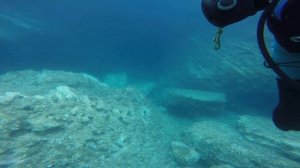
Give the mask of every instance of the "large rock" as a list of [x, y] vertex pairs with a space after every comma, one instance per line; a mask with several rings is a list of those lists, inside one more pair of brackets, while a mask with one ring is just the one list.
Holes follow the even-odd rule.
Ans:
[[[299, 133], [292, 133], [288, 137], [284, 133], [275, 131], [269, 120], [264, 119], [260, 117], [249, 117], [242, 116], [238, 123], [238, 132], [236, 127], [222, 122], [214, 121], [204, 121], [195, 123], [185, 134], [185, 143], [194, 148], [204, 158], [203, 161], [207, 165], [212, 166], [216, 166], [224, 164], [234, 167], [253, 167], [279, 168], [286, 167], [299, 167], [299, 155], [294, 151], [299, 151]], [[263, 121], [268, 121], [265, 125]]]
[[196, 151], [200, 153], [208, 164], [213, 166], [218, 165], [223, 163], [227, 163], [231, 165], [239, 167], [245, 164], [249, 166], [250, 162], [247, 150], [239, 143], [243, 139], [230, 125], [219, 122], [213, 121], [205, 121], [196, 123], [187, 131], [185, 135], [186, 135], [185, 139], [188, 145], [195, 147]]
[[163, 90], [162, 96], [161, 98], [164, 106], [166, 106], [170, 112], [175, 113], [180, 115], [191, 116], [204, 116], [215, 115], [220, 114], [223, 110], [224, 106], [226, 102], [226, 96], [224, 93], [218, 92], [209, 91], [201, 90], [196, 90], [181, 88], [168, 88]]
[[262, 117], [257, 117], [246, 115], [242, 115], [244, 116], [240, 116], [238, 121], [237, 122], [237, 126], [238, 130], [243, 136], [247, 140], [272, 149], [276, 150], [277, 152], [287, 156], [294, 159], [295, 160], [300, 161], [300, 140], [299, 142], [300, 137], [300, 133], [291, 131], [288, 132], [282, 131], [275, 127], [273, 123], [269, 119]]
[[45, 116], [37, 116], [30, 118], [26, 121], [29, 123], [31, 131], [37, 133], [42, 133], [44, 134], [57, 131], [61, 131], [62, 128], [63, 130], [63, 124]]
[[192, 148], [181, 142], [177, 142], [173, 141], [175, 142], [171, 142], [172, 153], [177, 162], [183, 165], [192, 165], [196, 164], [199, 160], [200, 157], [198, 153]]
[[0, 76], [0, 167], [105, 167], [142, 167], [147, 164], [151, 167], [174, 165], [175, 161], [170, 157], [166, 158], [170, 140], [162, 130], [166, 129], [166, 123], [170, 122], [158, 112], [156, 108], [145, 99], [143, 94], [139, 92], [134, 88], [114, 89], [86, 74], [44, 70], [40, 72], [34, 71], [25, 71], [11, 72]]

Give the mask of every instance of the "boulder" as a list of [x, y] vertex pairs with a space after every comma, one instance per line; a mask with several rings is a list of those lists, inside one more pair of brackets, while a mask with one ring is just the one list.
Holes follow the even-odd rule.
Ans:
[[171, 144], [172, 153], [175, 159], [179, 164], [186, 165], [192, 165], [196, 164], [199, 160], [200, 156], [194, 149], [181, 142], [172, 141]]
[[[197, 152], [201, 154], [206, 165], [211, 166], [226, 165], [234, 167], [253, 167], [280, 168], [283, 167], [299, 167], [299, 158], [294, 158], [298, 156], [295, 151], [299, 151], [299, 135], [294, 134], [294, 138], [291, 134], [289, 137], [278, 139], [277, 138], [285, 135], [271, 130], [273, 129], [271, 124], [263, 124], [259, 122], [251, 122], [256, 120], [260, 120], [260, 117], [254, 117], [250, 120], [246, 120], [242, 117], [243, 122], [248, 124], [241, 124], [241, 118], [238, 122], [238, 125], [247, 125], [248, 128], [244, 129], [249, 131], [242, 131], [238, 128], [240, 131], [233, 125], [217, 121], [208, 121], [208, 120], [195, 123], [184, 135], [184, 142], [188, 145], [194, 148]], [[264, 132], [259, 130], [265, 130]]]
[[[170, 120], [165, 114], [159, 113], [153, 105], [145, 99], [144, 94], [132, 87], [114, 89], [102, 83], [93, 77], [85, 74], [60, 71], [35, 71], [28, 70], [11, 72], [0, 76], [0, 167], [96, 167], [138, 167], [163, 165], [160, 167], [168, 167], [168, 164], [176, 164], [172, 157], [166, 157], [171, 139], [168, 134], [175, 134], [165, 128], [173, 127]], [[6, 162], [11, 153], [16, 153], [16, 162]]]
[[253, 142], [266, 147], [274, 150], [277, 152], [287, 156], [294, 159], [294, 160], [299, 161], [300, 159], [300, 153], [297, 151], [300, 151], [300, 141], [299, 143], [300, 136], [299, 132], [290, 131], [286, 132], [287, 131], [282, 131], [275, 127], [271, 120], [263, 117], [253, 116], [247, 115], [243, 115], [238, 118], [237, 124], [238, 132], [243, 135], [244, 138], [251, 142]]
[[185, 116], [193, 116], [191, 117], [200, 116], [207, 116], [220, 114], [223, 110], [226, 102], [226, 96], [225, 94], [221, 92], [217, 92], [202, 90], [196, 90], [181, 88], [168, 88], [163, 91], [163, 96], [161, 97], [163, 105], [171, 112], [177, 114]]

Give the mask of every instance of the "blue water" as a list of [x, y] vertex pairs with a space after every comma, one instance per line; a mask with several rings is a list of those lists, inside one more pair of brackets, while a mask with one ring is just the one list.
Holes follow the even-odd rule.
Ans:
[[[151, 1], [147, 2], [134, 0], [126, 2], [118, 0], [109, 1], [105, 0], [98, 1], [93, 0], [88, 2], [74, 1], [53, 1], [49, 2], [35, 1], [3, 1], [1, 7], [3, 9], [38, 20], [41, 24], [43, 30], [40, 32], [25, 31], [19, 39], [11, 44], [2, 42], [5, 46], [1, 51], [1, 71], [29, 68], [39, 69], [43, 68], [72, 70], [89, 72], [95, 75], [110, 71], [128, 71], [136, 75], [157, 78], [157, 74], [161, 73], [163, 68], [167, 65], [170, 57], [168, 54], [171, 51], [176, 50], [175, 46], [187, 36], [196, 33], [206, 34], [206, 30], [203, 25], [210, 27], [203, 19], [201, 14], [199, 1], [182, 2], [166, 1]], [[174, 55], [171, 57], [178, 57]]]
[[[243, 64], [245, 60], [251, 63], [247, 66], [261, 66], [262, 59], [260, 55], [247, 55], [231, 49], [233, 45], [237, 45], [241, 42], [250, 45], [245, 47], [249, 50], [257, 49], [255, 34], [258, 15], [253, 16], [244, 21], [230, 26], [225, 29], [222, 38], [223, 50], [213, 53], [215, 59], [210, 59], [212, 54], [207, 52], [213, 52], [213, 39], [216, 29], [206, 21], [201, 11], [201, 1], [197, 0], [186, 1], [160, 0], [148, 1], [132, 0], [128, 1], [116, 0], [91, 0], [87, 2], [66, 0], [62, 1], [55, 0], [50, 2], [41, 0], [21, 1], [10, 1], [2, 0], [0, 10], [8, 19], [3, 19], [3, 28], [11, 34], [9, 37], [0, 39], [0, 73], [27, 69], [38, 70], [46, 69], [88, 73], [101, 80], [105, 74], [126, 72], [130, 81], [150, 81], [159, 82], [167, 86], [179, 86], [195, 89], [222, 90], [229, 91], [234, 90], [236, 81], [239, 77], [235, 71], [235, 77], [216, 77], [216, 80], [226, 80], [231, 82], [220, 83], [218, 88], [208, 83], [203, 85], [203, 81], [194, 81], [185, 77], [187, 75], [184, 69], [189, 56], [199, 60], [208, 70], [210, 66], [218, 66], [218, 59], [231, 60], [237, 60]], [[233, 95], [234, 98], [241, 96], [249, 106], [258, 107], [267, 110], [266, 114], [270, 116], [273, 106], [277, 103], [274, 75], [261, 67], [262, 72], [267, 75], [270, 88], [273, 92], [269, 93], [251, 92], [245, 95]], [[256, 86], [264, 77], [251, 73]], [[253, 87], [250, 83], [242, 86], [246, 89]], [[21, 25], [25, 23], [29, 25], [29, 29]], [[262, 100], [268, 100], [269, 107]], [[229, 47], [230, 53], [223, 52]], [[218, 69], [212, 70], [217, 74]]]
[[[159, 74], [168, 66], [170, 62], [184, 56], [177, 54], [181, 44], [189, 45], [186, 41], [187, 37], [198, 35], [203, 39], [211, 40], [214, 33], [214, 28], [203, 18], [200, 7], [200, 1], [195, 0], [187, 2], [175, 1], [154, 1], [148, 2], [133, 0], [126, 2], [119, 0], [108, 1], [103, 0], [99, 1], [93, 0], [88, 2], [74, 1], [56, 1], [46, 2], [37, 0], [35, 1], [1, 1], [1, 10], [7, 11], [32, 18], [38, 22], [36, 26], [41, 27], [41, 31], [27, 30], [15, 28], [14, 33], [20, 33], [16, 40], [12, 42], [1, 39], [1, 72], [18, 69], [27, 69], [25, 68], [38, 69], [46, 68], [53, 69], [63, 69], [73, 71], [82, 71], [90, 73], [96, 76], [104, 72], [117, 71], [126, 71], [134, 74], [140, 77], [145, 75], [151, 78], [157, 79]], [[254, 29], [240, 30], [241, 24], [232, 31], [248, 32], [250, 30], [254, 33]], [[256, 19], [252, 22], [248, 20], [246, 24], [255, 25]]]

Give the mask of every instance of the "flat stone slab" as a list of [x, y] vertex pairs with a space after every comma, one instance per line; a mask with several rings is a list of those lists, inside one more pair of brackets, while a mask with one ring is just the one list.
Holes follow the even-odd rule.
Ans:
[[216, 92], [200, 90], [185, 89], [177, 88], [170, 88], [172, 89], [167, 89], [167, 92], [172, 95], [175, 96], [180, 97], [186, 99], [188, 99], [201, 102], [226, 102], [226, 96], [225, 94], [220, 92]]
[[180, 88], [168, 88], [163, 91], [162, 98], [161, 98], [164, 106], [171, 112], [177, 114], [186, 116], [190, 116], [195, 117], [193, 116], [213, 115], [218, 114], [223, 111], [224, 106], [227, 101], [225, 93], [202, 90], [196, 90]]

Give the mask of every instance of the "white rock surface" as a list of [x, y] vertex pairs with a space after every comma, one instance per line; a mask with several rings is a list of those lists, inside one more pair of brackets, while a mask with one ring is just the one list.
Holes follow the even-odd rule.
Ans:
[[[142, 167], [146, 165], [153, 167], [172, 167], [176, 164], [173, 158], [167, 155], [169, 151], [169, 142], [178, 133], [169, 131], [173, 124], [164, 124], [170, 122], [165, 113], [159, 113], [158, 109], [146, 100], [143, 94], [133, 88], [116, 89], [109, 87], [91, 76], [85, 74], [46, 70], [40, 71], [23, 71], [11, 72], [0, 76], [0, 166], [8, 164], [13, 167]], [[13, 156], [9, 163], [5, 158]]]
[[247, 164], [247, 167], [261, 167], [272, 168], [293, 167], [297, 167], [300, 165], [299, 156], [295, 151], [299, 151], [299, 133], [286, 133], [279, 131], [272, 125], [271, 121], [262, 117], [248, 116], [240, 116], [240, 118], [237, 122], [237, 130], [236, 126], [217, 121], [208, 121], [208, 120], [195, 123], [185, 134], [185, 142], [190, 146], [196, 149], [196, 150], [204, 159], [207, 165], [214, 166], [225, 164], [234, 167], [243, 167]]

